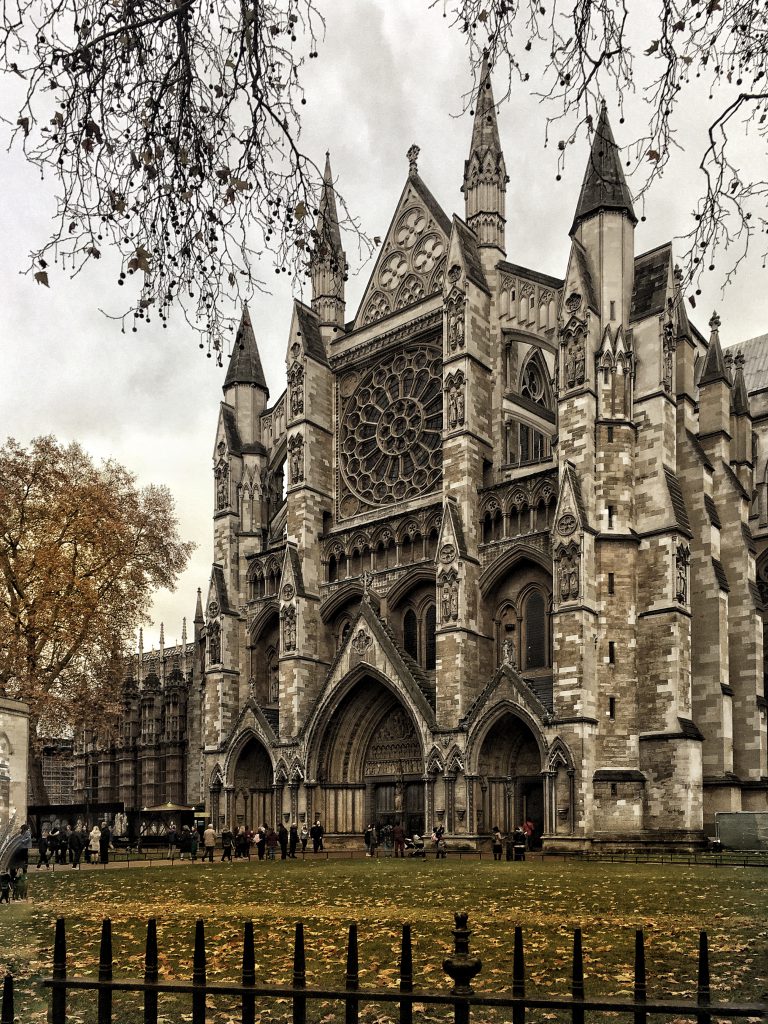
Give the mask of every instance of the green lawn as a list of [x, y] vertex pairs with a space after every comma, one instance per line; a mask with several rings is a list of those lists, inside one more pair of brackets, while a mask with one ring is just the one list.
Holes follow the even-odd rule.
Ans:
[[[401, 921], [410, 921], [413, 930], [415, 984], [426, 988], [447, 985], [441, 964], [451, 945], [452, 914], [456, 910], [469, 910], [473, 951], [484, 960], [476, 989], [510, 988], [513, 925], [524, 926], [529, 990], [567, 995], [573, 927], [583, 928], [587, 992], [623, 995], [631, 990], [635, 927], [645, 928], [649, 992], [691, 996], [695, 989], [698, 930], [709, 931], [713, 991], [729, 998], [764, 999], [768, 980], [768, 873], [761, 869], [563, 863], [555, 860], [520, 863], [391, 861], [385, 859], [199, 865], [76, 872], [65, 868], [49, 873], [30, 872], [30, 902], [0, 906], [0, 968], [10, 969], [19, 980], [16, 1011], [24, 1022], [43, 1019], [45, 1002], [38, 980], [49, 973], [54, 920], [66, 917], [69, 973], [95, 976], [101, 918], [112, 917], [116, 974], [141, 974], [146, 918], [157, 917], [161, 975], [170, 979], [189, 980], [195, 918], [206, 920], [209, 981], [238, 980], [243, 919], [255, 921], [257, 972], [260, 980], [289, 983], [295, 920], [305, 921], [308, 984], [342, 982], [347, 922], [355, 919], [359, 924], [361, 984], [391, 985], [397, 981]], [[139, 1000], [120, 998], [115, 1019], [138, 1019], [129, 1006]], [[261, 1020], [285, 1018], [286, 1006], [260, 1007]], [[93, 1014], [83, 1002], [73, 998], [74, 1020], [92, 1020]], [[233, 1009], [218, 1006], [211, 1019], [229, 1021]], [[172, 1020], [183, 1019], [189, 1007], [177, 1007]], [[384, 1019], [370, 1007], [369, 1020]]]

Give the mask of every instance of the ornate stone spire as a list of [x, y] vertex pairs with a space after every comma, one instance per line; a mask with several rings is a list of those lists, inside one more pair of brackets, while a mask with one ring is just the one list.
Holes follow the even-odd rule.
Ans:
[[462, 191], [465, 197], [465, 212], [467, 224], [475, 232], [480, 247], [494, 247], [505, 253], [504, 229], [505, 225], [505, 192], [508, 179], [499, 136], [495, 103], [492, 90], [487, 54], [482, 61], [469, 156], [465, 163]]
[[223, 386], [225, 391], [230, 387], [239, 384], [245, 384], [260, 388], [268, 394], [268, 390], [253, 329], [247, 304], [244, 304], [240, 323], [230, 359], [229, 365]]
[[338, 327], [343, 326], [345, 305], [344, 284], [346, 273], [346, 260], [342, 245], [329, 153], [327, 153], [320, 204], [316, 228], [316, 237], [311, 259], [312, 293], [312, 308], [318, 315], [322, 324], [329, 324]]
[[634, 225], [638, 222], [634, 213], [631, 195], [628, 188], [621, 165], [620, 155], [611, 130], [605, 101], [603, 101], [598, 122], [593, 141], [570, 234], [574, 234], [580, 222], [602, 210], [613, 210], [625, 212]]
[[202, 606], [202, 601], [201, 590], [202, 589], [198, 588], [197, 593], [197, 598], [195, 615], [194, 620], [195, 623], [204, 623], [204, 618]]
[[738, 352], [733, 359], [734, 372], [733, 373], [733, 386], [731, 396], [731, 412], [737, 416], [749, 415], [750, 411], [748, 394], [744, 377], [743, 369], [745, 361], [744, 353]]
[[721, 322], [717, 313], [714, 311], [709, 323], [711, 331], [709, 348], [708, 348], [699, 381], [699, 387], [703, 387], [723, 380], [730, 388], [731, 382], [726, 365], [719, 337], [719, 329]]
[[181, 671], [186, 682], [188, 669], [187, 658], [187, 632], [186, 617], [183, 616], [181, 638]]
[[143, 658], [144, 654], [143, 639], [143, 630], [140, 626], [139, 631], [138, 645], [137, 666], [137, 682], [139, 687], [141, 687], [143, 679]]

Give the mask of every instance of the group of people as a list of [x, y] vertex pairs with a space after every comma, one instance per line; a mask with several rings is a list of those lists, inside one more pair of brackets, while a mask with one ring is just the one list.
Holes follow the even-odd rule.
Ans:
[[112, 839], [112, 833], [106, 821], [94, 825], [89, 832], [85, 826], [74, 828], [68, 824], [63, 829], [58, 825], [42, 832], [38, 841], [38, 849], [39, 857], [37, 867], [49, 868], [52, 862], [58, 865], [70, 864], [74, 868], [78, 868], [83, 857], [87, 863], [108, 863]]
[[[406, 846], [409, 846], [409, 855], [413, 856], [416, 850], [418, 855], [422, 855], [424, 850], [424, 842], [421, 836], [415, 834], [408, 839], [405, 829], [400, 821], [396, 821], [394, 825], [387, 825], [380, 827], [373, 823], [369, 824], [364, 833], [364, 840], [367, 857], [375, 857], [378, 846], [383, 845], [388, 854], [397, 857], [406, 857]], [[446, 857], [446, 846], [444, 838], [444, 827], [438, 823], [431, 833], [431, 840], [437, 858], [442, 858]]]
[[530, 849], [534, 837], [535, 829], [534, 823], [530, 818], [526, 818], [525, 822], [517, 826], [509, 837], [505, 837], [497, 826], [494, 826], [492, 833], [492, 849], [494, 860], [501, 860], [504, 849], [505, 841], [507, 846], [506, 856], [508, 860], [515, 859], [524, 859], [525, 850]]
[[27, 896], [27, 872], [20, 867], [13, 866], [8, 869], [0, 872], [0, 903], [10, 903], [11, 899], [16, 900], [26, 900]]
[[[259, 860], [269, 859], [274, 860], [279, 849], [281, 860], [296, 859], [298, 848], [304, 854], [311, 839], [313, 854], [323, 851], [324, 829], [319, 818], [309, 827], [304, 823], [300, 829], [295, 821], [288, 828], [282, 821], [276, 830], [265, 822], [253, 831], [245, 825], [238, 826], [234, 831], [226, 825], [221, 833], [221, 861], [232, 863], [234, 859], [251, 859], [251, 852], [254, 848]], [[179, 834], [172, 827], [169, 833], [169, 847], [171, 852], [177, 847], [182, 861], [187, 853], [192, 860], [197, 860], [201, 838], [197, 829], [184, 826]], [[213, 862], [218, 837], [211, 821], [202, 834], [202, 860]]]

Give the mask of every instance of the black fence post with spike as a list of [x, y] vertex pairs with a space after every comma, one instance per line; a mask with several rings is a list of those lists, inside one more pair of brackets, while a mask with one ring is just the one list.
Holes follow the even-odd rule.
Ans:
[[[345, 981], [345, 987], [348, 992], [356, 992], [359, 986], [357, 924], [352, 922], [349, 927], [349, 932]], [[345, 1024], [358, 1024], [359, 1002], [357, 998], [350, 996], [345, 999]]]
[[[410, 924], [402, 924], [402, 934], [400, 968], [400, 980], [399, 989], [401, 993], [411, 993], [413, 989], [413, 976], [411, 930]], [[400, 1000], [399, 1007], [399, 1024], [412, 1024], [412, 1012], [413, 1008], [411, 1000]]]
[[112, 1014], [112, 986], [111, 988], [113, 964], [111, 921], [108, 917], [103, 919], [101, 936], [98, 978], [99, 982], [98, 995], [98, 1024], [111, 1024]]
[[[293, 986], [294, 990], [306, 988], [306, 967], [303, 922], [297, 921], [295, 927], [294, 957], [293, 966]], [[293, 1001], [293, 1024], [306, 1024], [306, 997], [299, 994], [294, 994]]]
[[[67, 973], [66, 962], [66, 943], [64, 918], [58, 918], [55, 927], [52, 980], [65, 982]], [[51, 997], [51, 1024], [65, 1024], [66, 1018], [66, 988], [64, 984], [53, 986]]]
[[14, 984], [13, 977], [10, 973], [6, 973], [3, 983], [2, 1006], [0, 1013], [0, 1024], [14, 1024]]
[[[697, 1006], [702, 1007], [708, 1007], [710, 1003], [710, 978], [708, 944], [707, 932], [702, 930], [699, 936], [699, 945], [697, 991]], [[697, 1024], [711, 1024], [711, 1014], [708, 1009], [697, 1012]]]
[[[242, 968], [242, 985], [244, 989], [255, 985], [255, 959], [253, 921], [246, 921], [244, 925]], [[254, 1024], [255, 1018], [255, 996], [253, 992], [243, 991], [241, 1002], [241, 1010], [242, 1024]]]
[[[148, 920], [145, 953], [145, 964], [144, 981], [146, 986], [155, 986], [158, 980], [158, 958], [156, 924], [156, 920], [153, 918]], [[158, 995], [156, 989], [147, 987], [144, 990], [144, 1018], [145, 1024], [157, 1024]]]
[[[513, 980], [512, 993], [513, 997], [524, 998], [525, 994], [525, 973], [522, 928], [516, 925], [514, 933], [513, 964]], [[513, 1006], [512, 1016], [513, 1024], [524, 1024], [525, 1016], [525, 1006], [522, 1002]]]
[[582, 942], [581, 928], [574, 929], [573, 950], [572, 989], [572, 996], [575, 1002], [572, 1008], [572, 1024], [584, 1024], [584, 1007], [578, 1003], [584, 1000], [585, 991], [584, 986]]
[[[643, 929], [636, 929], [635, 946], [634, 983], [634, 999], [636, 1003], [644, 1003], [647, 997], [644, 943]], [[634, 1024], [646, 1024], [648, 1014], [643, 1010], [637, 1010], [634, 1015]]]
[[193, 984], [195, 988], [192, 995], [192, 1024], [204, 1024], [206, 1016], [206, 955], [205, 946], [204, 923], [202, 919], [197, 919], [196, 923], [193, 965]]

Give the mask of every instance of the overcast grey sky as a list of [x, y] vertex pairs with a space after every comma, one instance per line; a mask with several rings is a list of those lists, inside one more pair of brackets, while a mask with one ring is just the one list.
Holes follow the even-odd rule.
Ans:
[[[154, 625], [146, 630], [147, 645], [156, 644], [162, 620], [167, 644], [180, 637], [182, 617], [193, 618], [197, 586], [207, 587], [212, 553], [212, 447], [224, 373], [197, 348], [198, 340], [177, 316], [166, 331], [156, 321], [136, 334], [121, 335], [119, 324], [102, 317], [97, 307], [120, 313], [120, 290], [100, 265], [73, 281], [52, 272], [50, 291], [19, 275], [31, 247], [46, 237], [54, 206], [49, 185], [16, 154], [0, 154], [3, 194], [0, 206], [0, 294], [3, 318], [3, 382], [0, 392], [0, 434], [26, 442], [37, 434], [52, 433], [62, 440], [78, 439], [95, 457], [113, 456], [136, 472], [141, 483], [166, 483], [174, 494], [183, 536], [199, 545], [176, 593], [159, 592], [152, 611]], [[414, 142], [420, 145], [419, 172], [447, 213], [464, 213], [460, 188], [471, 128], [468, 117], [457, 117], [470, 81], [462, 38], [427, 0], [317, 0], [326, 15], [327, 37], [305, 72], [304, 145], [319, 163], [329, 148], [338, 187], [370, 236], [384, 234], [408, 172], [407, 149]], [[544, 120], [539, 105], [519, 88], [498, 114], [510, 182], [507, 195], [507, 254], [509, 260], [562, 277], [569, 247], [568, 233], [587, 156], [586, 144], [572, 148], [562, 181], [556, 182], [555, 151], [544, 147]], [[636, 232], [636, 252], [643, 252], [687, 230], [696, 182], [697, 146], [708, 111], [705, 86], [686, 111], [682, 145], [663, 181], [655, 188]], [[713, 307], [721, 313], [723, 341], [728, 344], [768, 331], [765, 272], [755, 256], [724, 297], [720, 293], [721, 278], [711, 273], [692, 319], [704, 332]], [[283, 391], [285, 350], [290, 321], [290, 293], [283, 281], [274, 294], [257, 296], [249, 306], [273, 400]], [[361, 269], [350, 241], [347, 316], [352, 318], [373, 265]], [[630, 103], [623, 127], [609, 95], [609, 110], [618, 144], [642, 111], [638, 102]], [[264, 280], [277, 281], [271, 267], [263, 267]], [[756, 168], [766, 153], [753, 153]]]

